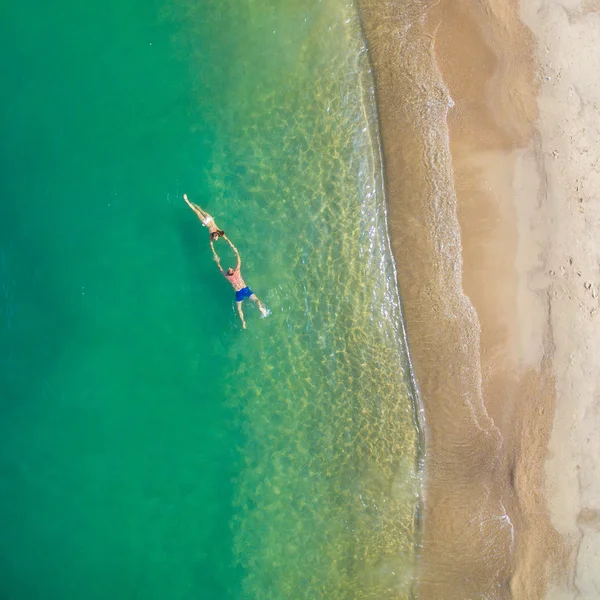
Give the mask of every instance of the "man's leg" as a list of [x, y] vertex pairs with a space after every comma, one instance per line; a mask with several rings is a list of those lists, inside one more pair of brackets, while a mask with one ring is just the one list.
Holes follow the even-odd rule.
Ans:
[[236, 301], [236, 305], [238, 313], [242, 323], [242, 327], [246, 330], [246, 324], [244, 318], [242, 307], [242, 301]]
[[262, 303], [255, 294], [250, 295], [250, 300], [258, 304], [259, 309], [263, 316], [267, 316], [267, 310]]

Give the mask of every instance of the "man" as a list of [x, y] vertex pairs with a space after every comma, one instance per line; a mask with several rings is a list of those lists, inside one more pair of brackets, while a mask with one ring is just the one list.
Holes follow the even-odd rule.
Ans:
[[196, 214], [203, 224], [205, 226], [209, 229], [211, 243], [219, 239], [219, 237], [226, 237], [224, 231], [218, 228], [212, 216], [190, 201], [185, 193], [183, 197], [185, 201]]
[[215, 250], [212, 239], [210, 243], [214, 258], [221, 272], [232, 285], [235, 291], [236, 307], [242, 323], [242, 327], [246, 330], [246, 325], [243, 313], [242, 306], [243, 300], [247, 298], [258, 304], [259, 309], [263, 316], [267, 316], [268, 312], [262, 303], [258, 298], [245, 283], [241, 275], [241, 258], [236, 248], [226, 236], [225, 238], [233, 250], [237, 258], [237, 264], [235, 269], [229, 268], [225, 271], [221, 268], [220, 259]]

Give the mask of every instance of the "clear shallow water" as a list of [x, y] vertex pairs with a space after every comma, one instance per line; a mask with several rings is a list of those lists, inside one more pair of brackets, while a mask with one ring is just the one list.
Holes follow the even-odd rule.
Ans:
[[[339, 0], [278, 4], [262, 2], [93, 4], [13, 5], [2, 27], [2, 68], [10, 93], [2, 111], [3, 217], [0, 223], [0, 314], [2, 403], [0, 585], [4, 596], [23, 598], [400, 598], [409, 595], [414, 535], [416, 438], [400, 333], [399, 309], [386, 235], [367, 60], [353, 7]], [[268, 305], [273, 314], [263, 321], [254, 306], [246, 307], [248, 331], [239, 329], [231, 291], [212, 263], [205, 231], [180, 199], [183, 191], [214, 215], [241, 251], [246, 281]], [[233, 257], [219, 244], [225, 262]]]

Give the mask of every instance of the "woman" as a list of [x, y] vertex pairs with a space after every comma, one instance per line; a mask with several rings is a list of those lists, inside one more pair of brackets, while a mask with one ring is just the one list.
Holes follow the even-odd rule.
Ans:
[[187, 194], [184, 194], [183, 197], [186, 202], [190, 207], [196, 214], [203, 224], [205, 226], [209, 229], [209, 232], [211, 241], [215, 241], [219, 239], [219, 237], [224, 237], [227, 239], [224, 231], [219, 229], [216, 224], [212, 216], [193, 203], [189, 201]]

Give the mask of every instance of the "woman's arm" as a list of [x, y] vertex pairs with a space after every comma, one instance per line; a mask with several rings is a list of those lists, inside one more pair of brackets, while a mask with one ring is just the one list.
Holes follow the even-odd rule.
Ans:
[[237, 249], [233, 244], [227, 237], [226, 239], [227, 241], [233, 250], [237, 258], [237, 261], [236, 270], [239, 270], [241, 266], [241, 258], [239, 253]]
[[211, 249], [212, 250], [215, 262], [216, 262], [219, 269], [222, 273], [224, 272], [221, 266], [220, 259], [214, 248], [213, 242], [211, 239], [210, 243]]

